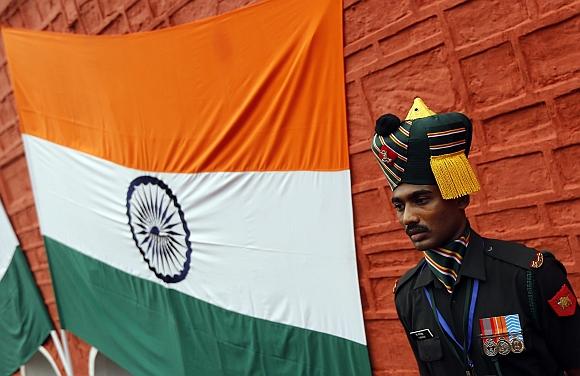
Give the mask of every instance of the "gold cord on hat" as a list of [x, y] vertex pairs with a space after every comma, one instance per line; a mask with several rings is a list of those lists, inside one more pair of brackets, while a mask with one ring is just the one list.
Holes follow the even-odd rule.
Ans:
[[[445, 199], [453, 199], [476, 192], [480, 190], [480, 185], [476, 175], [468, 160], [464, 150], [463, 151], [440, 155], [431, 155], [430, 160], [430, 166], [442, 196]], [[436, 115], [438, 115], [428, 107], [421, 98], [416, 97], [411, 108], [406, 116], [405, 121], [411, 121]]]
[[480, 185], [476, 176], [464, 152], [462, 151], [454, 153], [437, 156], [431, 156], [430, 161], [431, 168], [442, 196], [445, 199], [452, 199], [474, 193], [480, 190]]

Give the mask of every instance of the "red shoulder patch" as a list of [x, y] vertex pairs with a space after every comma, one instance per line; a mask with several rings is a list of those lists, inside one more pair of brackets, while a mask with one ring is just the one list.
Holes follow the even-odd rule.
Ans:
[[567, 316], [571, 316], [575, 314], [577, 303], [577, 299], [567, 285], [563, 284], [561, 288], [548, 302], [551, 307], [557, 315], [563, 317]]

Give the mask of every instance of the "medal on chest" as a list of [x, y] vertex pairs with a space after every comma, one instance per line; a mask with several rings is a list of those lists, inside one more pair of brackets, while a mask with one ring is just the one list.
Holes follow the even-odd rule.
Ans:
[[525, 349], [524, 339], [518, 314], [511, 314], [513, 315], [498, 316], [480, 319], [480, 325], [482, 346], [484, 354], [490, 357], [501, 355], [507, 355], [511, 353], [517, 354], [523, 352]]

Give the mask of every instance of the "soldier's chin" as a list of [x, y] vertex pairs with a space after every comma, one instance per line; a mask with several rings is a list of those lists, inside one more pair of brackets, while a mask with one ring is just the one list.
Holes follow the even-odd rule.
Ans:
[[419, 251], [424, 251], [429, 249], [433, 247], [426, 246], [428, 245], [420, 244], [422, 243], [416, 244], [414, 243], [415, 248]]
[[416, 249], [422, 251], [433, 247], [430, 241], [430, 239], [427, 233], [421, 233], [410, 236], [411, 240]]

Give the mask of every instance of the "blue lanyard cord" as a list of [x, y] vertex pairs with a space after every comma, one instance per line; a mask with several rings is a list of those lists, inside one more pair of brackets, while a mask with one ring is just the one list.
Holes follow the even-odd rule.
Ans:
[[467, 352], [469, 352], [471, 345], [472, 340], [473, 324], [474, 315], [477, 298], [478, 296], [479, 280], [476, 279], [473, 284], [473, 288], [471, 298], [469, 310], [468, 328], [467, 345]]
[[426, 288], [423, 289], [431, 307], [435, 313], [438, 322], [445, 333], [459, 348], [466, 356], [468, 362], [470, 362], [468, 354], [471, 348], [473, 327], [473, 321], [475, 310], [478, 293], [479, 282], [476, 278], [473, 283], [473, 287], [471, 292], [469, 308], [467, 331], [466, 345], [465, 347], [458, 342], [449, 325], [435, 305], [430, 291]]

